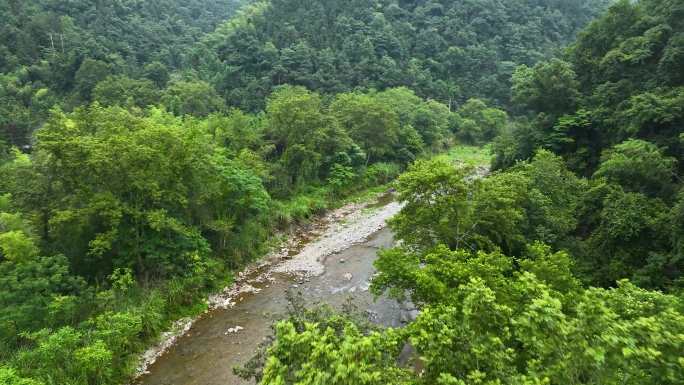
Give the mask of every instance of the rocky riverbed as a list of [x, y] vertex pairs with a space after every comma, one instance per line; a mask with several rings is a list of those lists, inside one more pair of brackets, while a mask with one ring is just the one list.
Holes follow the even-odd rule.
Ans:
[[287, 306], [286, 291], [300, 292], [310, 304], [326, 303], [338, 308], [350, 300], [358, 308], [366, 311], [372, 321], [388, 326], [399, 326], [414, 316], [415, 311], [388, 298], [381, 298], [376, 301], [368, 291], [370, 280], [375, 272], [372, 264], [380, 248], [391, 247], [394, 243], [391, 231], [386, 228], [386, 220], [398, 213], [402, 206], [385, 196], [373, 204], [351, 204], [335, 210], [316, 220], [308, 227], [297, 232], [286, 244], [240, 274], [234, 285], [208, 299], [210, 311], [196, 320], [180, 321], [175, 332], [169, 333], [160, 345], [148, 351], [140, 368], [141, 375], [135, 383], [147, 385], [240, 384], [246, 383], [232, 373], [232, 368], [246, 362], [264, 338], [270, 334], [270, 324], [284, 315]]

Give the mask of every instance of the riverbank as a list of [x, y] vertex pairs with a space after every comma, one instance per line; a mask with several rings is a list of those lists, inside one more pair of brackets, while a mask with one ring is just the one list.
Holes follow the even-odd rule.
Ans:
[[[166, 353], [174, 347], [178, 340], [191, 334], [193, 327], [197, 321], [211, 317], [213, 313], [232, 309], [250, 296], [259, 295], [264, 296], [263, 290], [271, 289], [279, 278], [298, 286], [308, 284], [312, 278], [319, 277], [325, 273], [326, 260], [329, 256], [338, 254], [366, 241], [379, 231], [386, 227], [386, 221], [401, 210], [401, 205], [393, 200], [393, 195], [388, 192], [388, 185], [363, 190], [340, 201], [341, 206], [310, 218], [308, 222], [296, 225], [284, 240], [268, 254], [239, 273], [232, 284], [220, 291], [209, 296], [206, 300], [206, 310], [196, 317], [184, 319], [176, 322], [173, 329], [163, 334], [160, 342], [145, 352], [134, 378], [139, 379]], [[475, 174], [484, 174], [489, 169], [483, 165], [489, 157], [486, 149], [463, 146], [458, 146], [446, 153], [438, 156], [445, 156], [457, 163], [465, 163], [475, 167]], [[242, 332], [243, 325], [231, 325], [229, 334]], [[372, 261], [358, 261], [364, 263], [363, 271], [372, 271]], [[342, 278], [354, 280], [353, 273], [345, 272]], [[369, 285], [365, 283], [355, 290], [365, 291]], [[267, 307], [273, 304], [263, 303]], [[401, 309], [406, 313], [408, 309]]]
[[392, 202], [390, 193], [376, 194], [376, 199], [349, 203], [314, 219], [309, 223], [299, 226], [288, 240], [259, 261], [252, 264], [238, 274], [233, 284], [220, 292], [211, 295], [206, 299], [207, 307], [203, 313], [193, 318], [187, 318], [176, 322], [173, 329], [162, 334], [160, 342], [149, 349], [142, 355], [141, 362], [136, 371], [135, 380], [147, 373], [149, 367], [173, 347], [180, 338], [187, 335], [197, 321], [217, 310], [231, 309], [250, 295], [258, 294], [276, 281], [275, 275], [286, 275], [288, 280], [302, 284], [314, 277], [322, 275], [325, 269], [323, 264], [326, 257], [340, 252], [365, 241], [371, 236], [386, 226], [386, 221], [399, 211], [401, 207], [398, 203]]

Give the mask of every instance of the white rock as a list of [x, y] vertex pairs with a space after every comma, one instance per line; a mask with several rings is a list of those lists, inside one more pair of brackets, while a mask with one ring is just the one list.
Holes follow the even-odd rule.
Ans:
[[236, 326], [232, 328], [227, 329], [226, 335], [228, 334], [232, 334], [240, 332], [242, 330], [244, 330], [244, 328], [240, 326]]

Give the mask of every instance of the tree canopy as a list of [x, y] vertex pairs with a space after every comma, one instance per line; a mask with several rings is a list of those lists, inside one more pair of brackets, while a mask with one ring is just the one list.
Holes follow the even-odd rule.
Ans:
[[[32, 132], [49, 118], [49, 109], [56, 105], [67, 111], [95, 100], [106, 105], [132, 105], [143, 107], [161, 102], [173, 113], [204, 116], [230, 106], [253, 112], [264, 109], [268, 97], [279, 85], [300, 85], [318, 93], [332, 95], [362, 89], [384, 90], [404, 86], [413, 89], [420, 97], [434, 99], [452, 109], [476, 96], [494, 104], [508, 106], [510, 78], [517, 64], [532, 65], [551, 56], [558, 46], [569, 43], [578, 31], [608, 4], [609, 0], [536, 1], [518, 0], [513, 1], [481, 0], [464, 2], [367, 0], [350, 2], [326, 1], [169, 0], [104, 2], [38, 0], [12, 1], [0, 4], [0, 14], [5, 22], [0, 30], [0, 133], [8, 144], [30, 145]], [[674, 50], [667, 59], [676, 66], [677, 55]]]

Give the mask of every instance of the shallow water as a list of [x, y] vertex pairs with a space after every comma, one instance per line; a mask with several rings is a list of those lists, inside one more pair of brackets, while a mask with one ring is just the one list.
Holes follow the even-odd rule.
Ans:
[[[270, 326], [275, 320], [283, 318], [287, 307], [286, 290], [301, 292], [304, 298], [311, 303], [326, 303], [338, 309], [351, 297], [354, 305], [360, 310], [367, 311], [372, 321], [388, 326], [400, 326], [402, 311], [397, 302], [381, 296], [376, 302], [368, 291], [369, 282], [374, 272], [373, 263], [380, 248], [391, 247], [394, 242], [391, 231], [386, 228], [377, 232], [366, 242], [352, 246], [338, 253], [328, 256], [323, 262], [326, 271], [320, 276], [311, 278], [308, 282], [295, 282], [293, 277], [286, 274], [275, 275], [276, 281], [257, 286], [262, 292], [243, 294], [233, 308], [213, 311], [195, 323], [189, 333], [179, 339], [176, 345], [149, 368], [149, 373], [139, 378], [136, 384], [143, 385], [227, 385], [250, 384], [233, 374], [233, 367], [244, 364], [251, 356], [262, 340], [271, 333]], [[239, 326], [245, 328], [237, 333], [227, 333], [227, 329]]]

